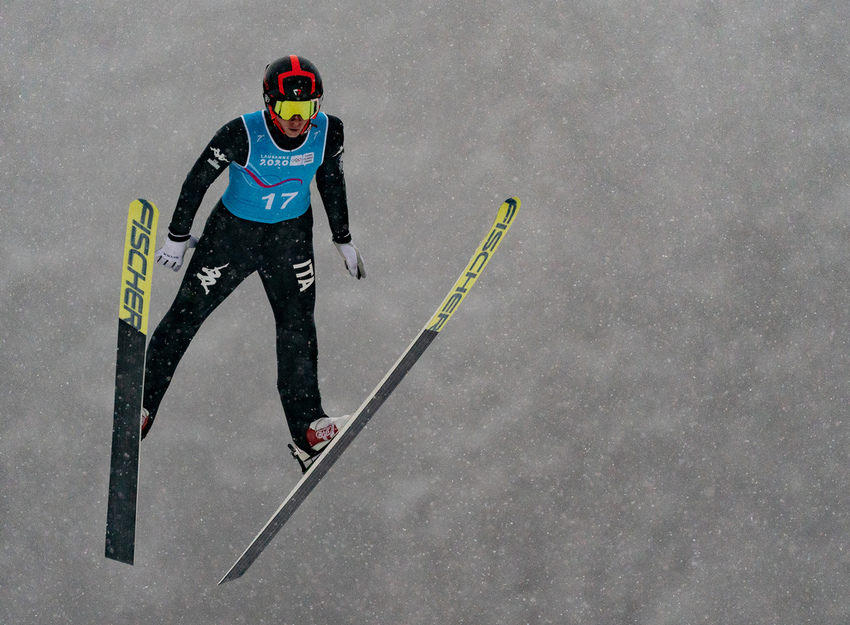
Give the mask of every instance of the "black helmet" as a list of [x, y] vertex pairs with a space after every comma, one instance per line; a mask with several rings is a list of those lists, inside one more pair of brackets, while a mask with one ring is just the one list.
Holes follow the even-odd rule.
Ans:
[[321, 76], [313, 63], [301, 56], [291, 55], [279, 59], [266, 66], [263, 84], [263, 91], [266, 104], [279, 100], [296, 101], [320, 100], [323, 95], [323, 86]]

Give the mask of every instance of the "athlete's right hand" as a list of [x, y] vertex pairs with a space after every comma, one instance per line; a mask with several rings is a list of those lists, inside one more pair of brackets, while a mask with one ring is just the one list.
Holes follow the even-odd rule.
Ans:
[[166, 267], [171, 269], [176, 272], [182, 267], [185, 251], [189, 248], [195, 247], [198, 241], [198, 237], [192, 236], [187, 240], [183, 241], [173, 241], [169, 233], [169, 236], [162, 247], [155, 252], [155, 262]]

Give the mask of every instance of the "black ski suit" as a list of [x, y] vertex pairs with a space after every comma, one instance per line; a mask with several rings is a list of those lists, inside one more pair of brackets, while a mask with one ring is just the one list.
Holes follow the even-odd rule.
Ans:
[[[277, 387], [293, 441], [304, 450], [308, 448], [305, 436], [309, 424], [324, 415], [317, 379], [317, 347], [314, 317], [315, 289], [313, 269], [312, 208], [299, 217], [271, 224], [236, 218], [220, 199], [210, 214], [172, 306], [152, 334], [146, 357], [144, 407], [149, 411], [152, 422], [179, 362], [204, 320], [249, 275], [258, 272], [274, 313], [278, 364]], [[241, 117], [228, 123], [217, 132], [194, 165], [186, 178], [169, 227], [170, 238], [179, 241], [187, 239], [196, 213], [207, 190], [232, 161], [244, 166], [248, 160], [249, 138]], [[325, 156], [314, 177], [329, 220], [333, 242], [350, 243], [346, 193], [342, 162], [344, 135], [342, 121], [329, 115]], [[277, 146], [285, 150], [296, 150], [304, 141], [303, 137], [289, 138], [276, 127], [265, 111], [266, 124]]]

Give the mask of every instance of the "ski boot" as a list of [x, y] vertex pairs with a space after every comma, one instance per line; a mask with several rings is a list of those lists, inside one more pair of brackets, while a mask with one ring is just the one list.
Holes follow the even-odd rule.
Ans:
[[323, 417], [312, 422], [309, 427], [306, 436], [309, 447], [306, 451], [293, 444], [288, 445], [292, 456], [298, 461], [303, 473], [306, 473], [309, 468], [320, 454], [350, 419], [350, 414], [340, 417]]

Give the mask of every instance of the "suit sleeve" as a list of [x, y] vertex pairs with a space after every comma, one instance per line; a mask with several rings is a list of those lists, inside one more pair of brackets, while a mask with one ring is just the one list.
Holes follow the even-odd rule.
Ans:
[[344, 129], [342, 121], [337, 117], [328, 115], [329, 123], [325, 157], [316, 174], [316, 184], [328, 217], [334, 243], [346, 243], [351, 241], [351, 236], [349, 230], [349, 219], [346, 190], [343, 168], [344, 138]]
[[205, 194], [212, 184], [227, 168], [230, 162], [245, 163], [248, 155], [249, 143], [246, 128], [241, 117], [229, 122], [217, 131], [196, 161], [184, 181], [178, 201], [169, 226], [170, 238], [179, 241], [188, 239], [193, 222]]

